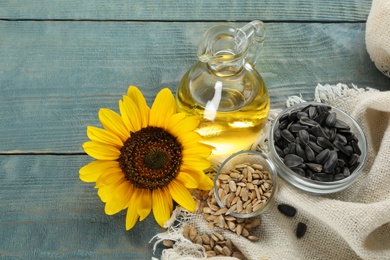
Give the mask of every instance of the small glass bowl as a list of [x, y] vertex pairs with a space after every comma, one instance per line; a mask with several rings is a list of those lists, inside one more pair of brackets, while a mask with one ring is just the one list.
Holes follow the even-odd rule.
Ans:
[[275, 167], [271, 160], [264, 154], [256, 151], [250, 150], [245, 150], [236, 153], [227, 158], [218, 169], [214, 182], [214, 194], [217, 202], [220, 208], [224, 208], [227, 207], [223, 203], [219, 197], [217, 188], [217, 184], [218, 178], [220, 174], [227, 173], [231, 170], [235, 169], [235, 166], [246, 163], [253, 164], [258, 164], [263, 166], [263, 171], [268, 171], [270, 174], [270, 179], [272, 182], [272, 188], [271, 193], [269, 197], [263, 205], [257, 210], [249, 213], [241, 214], [235, 212], [227, 213], [230, 215], [239, 218], [248, 218], [256, 216], [266, 211], [272, 204], [275, 198], [277, 192], [277, 188], [278, 178]]
[[[314, 102], [306, 102], [297, 104], [286, 109], [279, 114], [272, 125], [269, 135], [269, 157], [275, 164], [277, 170], [280, 177], [293, 186], [303, 191], [318, 195], [334, 193], [341, 191], [345, 189], [354, 183], [361, 173], [367, 160], [367, 152], [368, 154], [367, 141], [363, 131], [356, 121], [350, 116], [336, 107], [325, 104]], [[331, 107], [331, 112], [336, 112], [337, 118], [347, 123], [350, 127], [350, 131], [355, 134], [358, 140], [358, 146], [361, 151], [360, 160], [358, 165], [353, 172], [350, 173], [350, 176], [340, 180], [325, 182], [310, 179], [296, 173], [286, 166], [283, 161], [276, 152], [274, 142], [275, 144], [274, 134], [279, 125], [279, 120], [285, 115], [297, 110], [300, 110], [309, 105], [325, 105]]]

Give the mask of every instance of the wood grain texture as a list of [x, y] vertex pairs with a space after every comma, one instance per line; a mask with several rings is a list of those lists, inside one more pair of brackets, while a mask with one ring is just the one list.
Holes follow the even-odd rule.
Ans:
[[89, 156], [0, 156], [0, 201], [0, 258], [41, 259], [119, 259], [150, 259], [153, 255], [153, 243], [148, 243], [156, 233], [164, 231], [155, 222], [152, 213], [146, 220], [137, 223], [131, 231], [125, 231], [125, 211], [116, 215], [109, 216], [104, 213], [104, 205], [100, 200], [92, 184], [82, 182], [78, 177], [79, 168], [90, 161]]
[[0, 11], [0, 19], [51, 19], [92, 20], [145, 20], [178, 21], [204, 20], [211, 21], [247, 21], [255, 19], [261, 19], [267, 21], [351, 21], [365, 21], [371, 5], [371, 0], [345, 0], [341, 1], [327, 0], [251, 0], [245, 1], [235, 0], [179, 1], [162, 1], [146, 0], [119, 1], [113, 0], [85, 1], [70, 0], [66, 1], [38, 0], [34, 1], [16, 0], [2, 0]]
[[[87, 125], [98, 125], [97, 112], [100, 107], [107, 107], [117, 110], [119, 100], [130, 84], [140, 87], [150, 104], [159, 90], [165, 86], [175, 91], [181, 77], [196, 60], [196, 46], [202, 34], [211, 24], [207, 23], [111, 22], [4, 22], [0, 23], [0, 35], [8, 35], [0, 38], [0, 116], [2, 123], [0, 130], [0, 153], [77, 153], [82, 152], [81, 144], [87, 140], [85, 132]], [[307, 99], [312, 99], [315, 86], [319, 83], [354, 83], [361, 87], [374, 87], [382, 90], [390, 89], [390, 79], [385, 77], [375, 68], [366, 52], [364, 41], [364, 24], [276, 23], [267, 23], [268, 38], [260, 60], [256, 65], [268, 86], [273, 107], [282, 107], [288, 96], [300, 94]]]

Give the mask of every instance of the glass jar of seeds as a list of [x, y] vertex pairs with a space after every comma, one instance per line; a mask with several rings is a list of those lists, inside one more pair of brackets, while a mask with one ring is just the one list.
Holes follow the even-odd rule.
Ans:
[[214, 182], [214, 194], [219, 207], [227, 209], [225, 214], [240, 218], [248, 218], [256, 216], [266, 211], [273, 202], [277, 191], [277, 186], [278, 178], [275, 167], [271, 160], [265, 154], [258, 152], [249, 150], [245, 150], [234, 154], [225, 160], [220, 167], [216, 175]]
[[361, 173], [367, 159], [367, 142], [364, 133], [356, 121], [350, 116], [338, 108], [320, 103], [312, 102], [305, 102], [290, 107], [279, 114], [272, 125], [269, 137], [269, 157], [274, 162], [280, 177], [290, 184], [301, 190], [315, 194], [326, 194], [338, 192], [345, 189], [353, 183]]

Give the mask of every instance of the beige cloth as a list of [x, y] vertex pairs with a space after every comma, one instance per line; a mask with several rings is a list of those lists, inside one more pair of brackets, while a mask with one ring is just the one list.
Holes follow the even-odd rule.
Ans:
[[371, 58], [374, 62], [377, 68], [384, 74], [390, 78], [390, 0], [373, 0], [371, 9], [369, 15], [367, 19], [366, 28], [366, 33], [365, 37], [367, 50]]
[[[321, 196], [311, 195], [296, 189], [281, 180], [275, 203], [265, 214], [261, 215], [262, 223], [254, 234], [259, 236], [260, 240], [256, 242], [251, 242], [228, 231], [217, 230], [222, 233], [234, 243], [249, 260], [272, 259], [304, 260], [327, 259], [390, 259], [390, 92], [381, 92], [354, 88], [349, 88], [341, 84], [335, 86], [318, 86], [316, 90], [316, 101], [326, 102], [340, 108], [353, 116], [361, 126], [367, 137], [369, 149], [368, 161], [363, 173], [352, 186], [343, 191], [334, 194]], [[184, 222], [198, 226], [201, 232], [211, 232], [207, 228], [207, 224], [199, 214], [191, 214], [179, 209], [174, 213], [184, 216]], [[182, 245], [181, 249], [164, 251], [162, 259], [200, 259], [195, 257], [189, 257], [186, 253], [191, 246]], [[279, 203], [287, 203], [297, 208], [297, 215], [292, 218], [286, 217], [276, 210]], [[180, 239], [180, 225], [162, 234], [158, 234], [158, 238]], [[308, 228], [304, 237], [297, 239], [295, 235], [296, 226], [299, 221], [306, 223]]]

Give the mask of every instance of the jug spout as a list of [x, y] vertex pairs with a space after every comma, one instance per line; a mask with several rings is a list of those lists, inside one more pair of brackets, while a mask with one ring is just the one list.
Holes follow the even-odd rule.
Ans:
[[260, 54], [261, 49], [266, 37], [266, 30], [265, 26], [263, 22], [258, 20], [256, 20], [247, 24], [238, 30], [236, 36], [236, 45], [240, 45], [247, 41], [248, 47], [246, 58], [250, 63], [255, 64]]
[[210, 68], [221, 76], [224, 75], [226, 76], [233, 75], [241, 69], [245, 62], [245, 60], [253, 64], [257, 61], [262, 44], [265, 39], [265, 27], [262, 21], [252, 21], [240, 29], [227, 25], [222, 25], [213, 27], [206, 31], [198, 46], [197, 56], [201, 62], [208, 63]]

